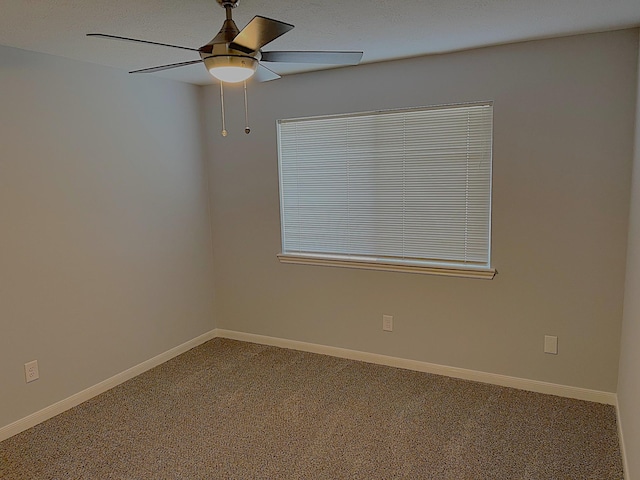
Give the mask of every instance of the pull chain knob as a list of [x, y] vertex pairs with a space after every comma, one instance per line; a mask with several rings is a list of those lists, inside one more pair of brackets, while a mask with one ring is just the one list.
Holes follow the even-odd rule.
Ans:
[[228, 133], [226, 129], [225, 120], [224, 94], [223, 83], [224, 82], [220, 82], [220, 89], [221, 105], [222, 125], [222, 129], [221, 133], [223, 137], [226, 137]]
[[251, 130], [249, 126], [248, 109], [247, 87], [246, 79], [243, 83], [244, 85], [244, 93], [245, 115], [245, 128], [244, 130], [246, 134], [250, 134]]

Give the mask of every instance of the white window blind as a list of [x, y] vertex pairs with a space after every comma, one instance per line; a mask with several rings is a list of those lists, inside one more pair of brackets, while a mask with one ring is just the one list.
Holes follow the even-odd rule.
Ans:
[[284, 120], [278, 121], [280, 192], [283, 254], [407, 265], [441, 264], [489, 268], [490, 262], [490, 233], [492, 146], [492, 104], [485, 103]]

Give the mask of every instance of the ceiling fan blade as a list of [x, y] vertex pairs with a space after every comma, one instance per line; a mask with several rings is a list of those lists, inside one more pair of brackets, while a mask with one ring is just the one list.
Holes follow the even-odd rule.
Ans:
[[160, 66], [147, 68], [133, 71], [128, 73], [151, 73], [171, 69], [190, 65], [200, 63], [203, 61], [200, 59], [196, 60], [171, 64]]
[[262, 53], [261, 61], [270, 62], [301, 63], [328, 64], [339, 65], [355, 65], [359, 63], [363, 55], [363, 52], [329, 51], [268, 51]]
[[173, 48], [192, 51], [199, 52], [199, 49], [168, 44], [161, 43], [143, 40], [131, 38], [105, 34], [95, 33], [91, 33], [86, 36], [125, 41], [148, 44]]
[[295, 27], [293, 25], [260, 16], [255, 16], [236, 36], [230, 46], [231, 48], [242, 51], [246, 53], [251, 53], [256, 51]]
[[264, 82], [273, 80], [281, 78], [281, 76], [263, 65], [259, 64], [254, 76], [258, 82]]

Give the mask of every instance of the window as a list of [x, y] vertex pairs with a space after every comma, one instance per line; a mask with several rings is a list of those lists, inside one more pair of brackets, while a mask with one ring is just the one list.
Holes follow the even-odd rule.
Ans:
[[491, 278], [496, 274], [490, 265], [492, 142], [492, 103], [481, 103], [280, 120], [278, 126], [282, 253], [278, 256], [281, 262], [313, 264]]

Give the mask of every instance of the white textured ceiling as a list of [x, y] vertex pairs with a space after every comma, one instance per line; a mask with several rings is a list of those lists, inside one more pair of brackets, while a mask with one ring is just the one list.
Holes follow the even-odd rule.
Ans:
[[[294, 24], [296, 28], [268, 45], [264, 50], [364, 50], [363, 62], [373, 62], [532, 39], [640, 26], [640, 0], [352, 0], [344, 2], [315, 0], [240, 0], [240, 5], [232, 13], [240, 29], [256, 14]], [[0, 0], [0, 44], [129, 70], [197, 59], [197, 53], [160, 47], [85, 37], [90, 32], [105, 33], [197, 48], [210, 40], [221, 27], [225, 13], [215, 0], [53, 0]], [[196, 84], [214, 83], [202, 65], [198, 65], [152, 74]], [[267, 64], [274, 70], [283, 73], [313, 70], [314, 66], [300, 65]]]

